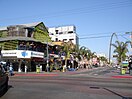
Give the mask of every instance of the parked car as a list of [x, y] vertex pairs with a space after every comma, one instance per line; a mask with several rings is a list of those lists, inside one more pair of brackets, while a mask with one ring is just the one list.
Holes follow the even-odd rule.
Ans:
[[9, 78], [4, 69], [1, 64], [0, 67], [0, 95], [4, 93], [2, 92], [6, 92], [8, 89], [8, 82]]

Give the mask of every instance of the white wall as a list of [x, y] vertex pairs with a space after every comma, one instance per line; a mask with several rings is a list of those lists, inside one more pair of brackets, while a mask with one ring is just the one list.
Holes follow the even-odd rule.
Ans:
[[[68, 39], [66, 41], [67, 43], [70, 39], [74, 39], [71, 41], [75, 44], [77, 44], [78, 43], [77, 39], [78, 41], [77, 33], [76, 35], [76, 30], [75, 26], [61, 26], [63, 27], [58, 27], [48, 28], [49, 35], [51, 38], [51, 40], [56, 41], [56, 39], [57, 37], [59, 42], [59, 40], [62, 41], [65, 39]], [[56, 30], [58, 30], [58, 34], [56, 34]], [[71, 31], [72, 31], [74, 32], [72, 33], [67, 33]], [[79, 45], [80, 44], [78, 44], [78, 45]]]

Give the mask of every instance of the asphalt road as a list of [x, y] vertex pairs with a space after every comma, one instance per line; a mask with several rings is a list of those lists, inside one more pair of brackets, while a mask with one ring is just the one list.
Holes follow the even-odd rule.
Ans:
[[[63, 76], [53, 76], [55, 77], [49, 76], [44, 77], [46, 76], [35, 77], [37, 76], [31, 77], [10, 77], [9, 85], [9, 89], [8, 90], [1, 98], [2, 99], [44, 99], [132, 99], [132, 79], [117, 79], [102, 77], [97, 78], [99, 77], [83, 76], [79, 76], [82, 74], [88, 75], [86, 74], [90, 73], [86, 71], [86, 72], [74, 74], [74, 77], [73, 75]], [[103, 68], [103, 73], [101, 69], [98, 73], [103, 75], [107, 72], [109, 72], [109, 69], [105, 70], [105, 72]]]

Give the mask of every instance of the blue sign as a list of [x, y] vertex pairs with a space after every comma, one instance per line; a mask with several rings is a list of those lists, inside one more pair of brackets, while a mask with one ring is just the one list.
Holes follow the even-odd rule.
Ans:
[[27, 54], [24, 50], [24, 52], [21, 52], [21, 55], [24, 57], [28, 56], [28, 52]]

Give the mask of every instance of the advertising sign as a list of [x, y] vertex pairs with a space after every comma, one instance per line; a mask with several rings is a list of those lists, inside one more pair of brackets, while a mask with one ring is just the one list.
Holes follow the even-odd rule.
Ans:
[[3, 50], [2, 53], [2, 57], [11, 57], [24, 58], [29, 58], [33, 57], [42, 58], [44, 57], [44, 53], [40, 52], [33, 51], [23, 50]]
[[1, 51], [2, 55], [2, 57], [17, 57], [17, 51], [15, 50], [3, 50], [5, 51]]
[[22, 50], [18, 50], [20, 51], [17, 51], [17, 58], [31, 58], [31, 51]]
[[40, 52], [38, 52], [32, 51], [31, 53], [31, 57], [35, 57], [42, 58], [44, 57], [44, 53]]

